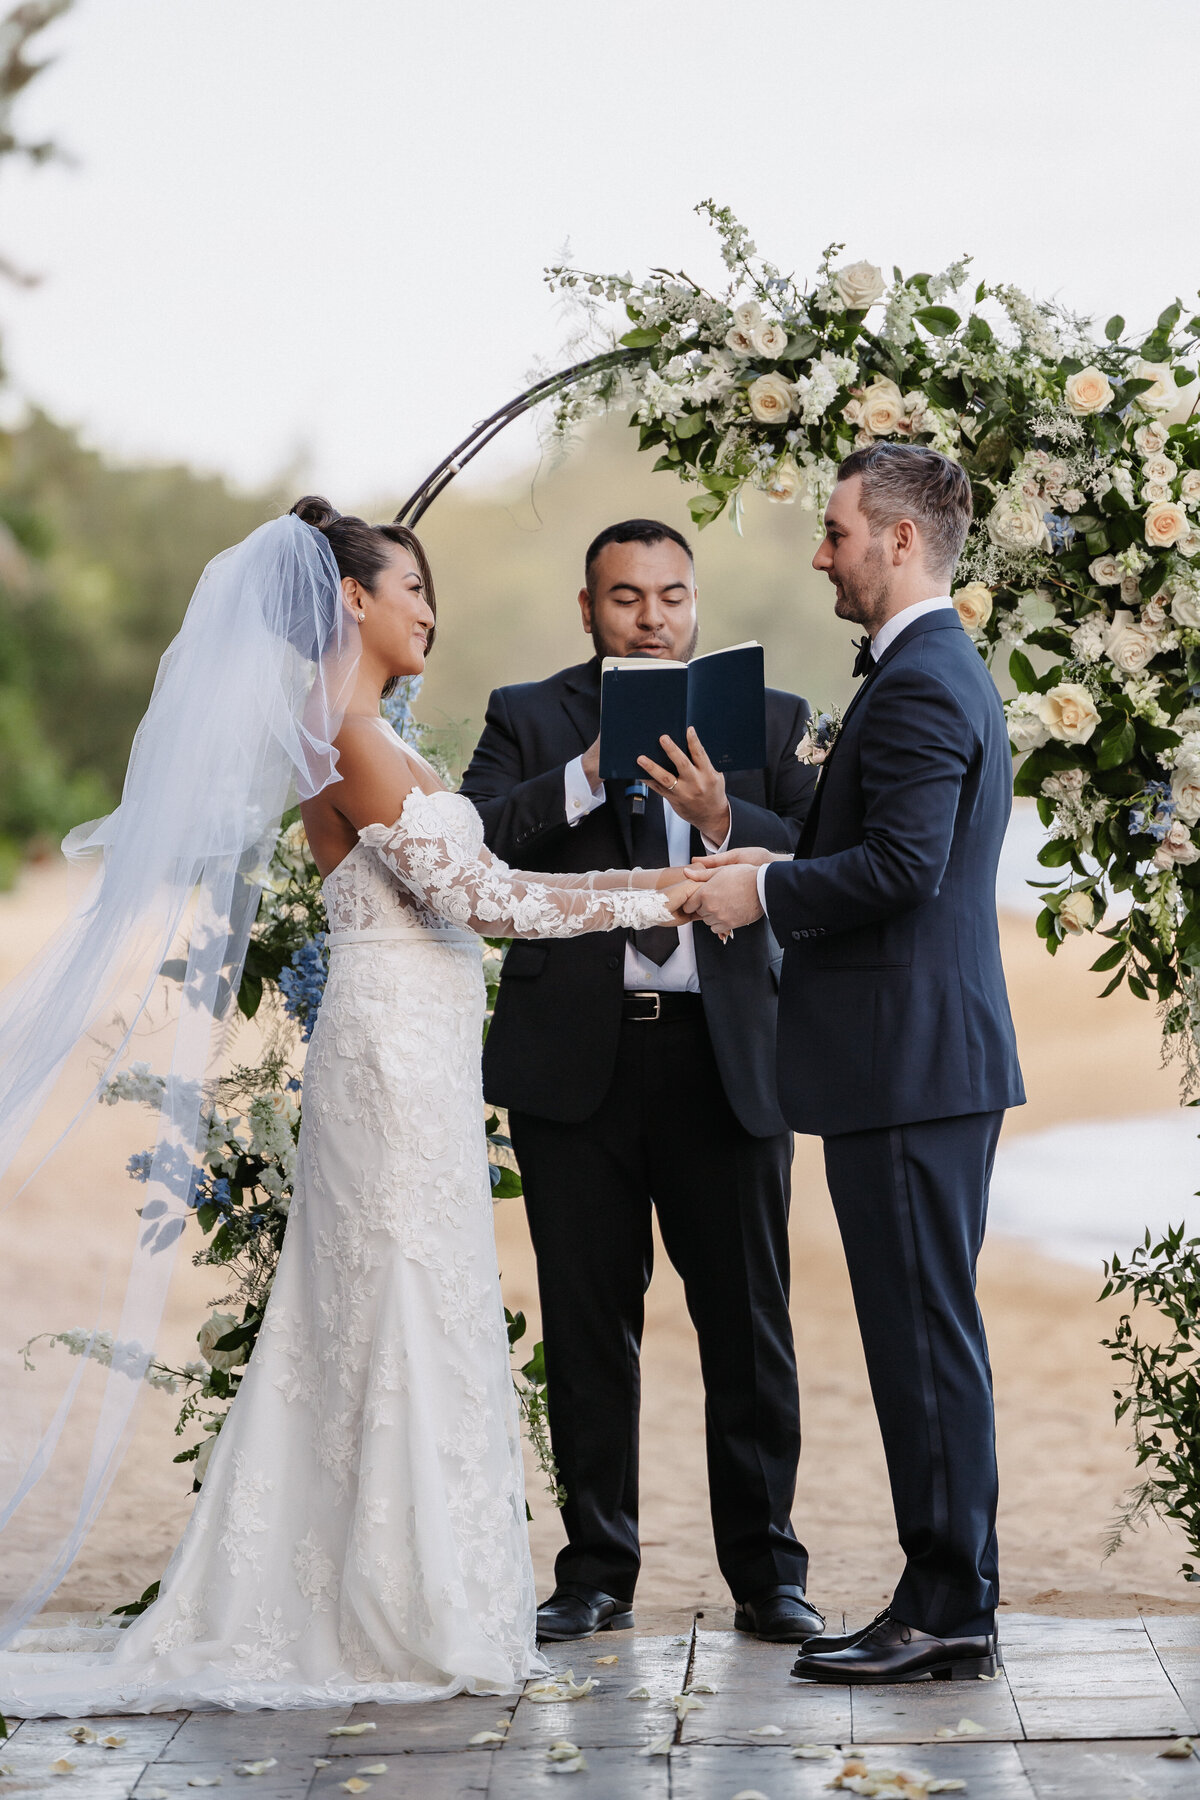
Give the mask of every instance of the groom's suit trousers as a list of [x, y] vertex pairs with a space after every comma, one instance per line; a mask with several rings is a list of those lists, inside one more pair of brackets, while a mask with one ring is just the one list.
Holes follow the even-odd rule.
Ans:
[[890, 1480], [898, 1534], [907, 1562], [891, 1605], [898, 1620], [934, 1635], [969, 1635], [992, 1631], [998, 1596], [996, 1531], [997, 1482], [991, 1373], [983, 1324], [975, 1296], [976, 1261], [983, 1241], [989, 1182], [1003, 1115], [997, 1110], [826, 1137], [824, 1144], [827, 1178], [845, 1250]]
[[718, 1564], [736, 1599], [751, 1598], [769, 1587], [806, 1581], [807, 1554], [789, 1524], [800, 1440], [798, 1389], [788, 1306], [790, 1133], [754, 1138], [738, 1121], [726, 1096], [698, 997], [688, 995], [670, 1019], [622, 1022], [613, 1082], [598, 1110], [580, 1123], [562, 1123], [511, 1110], [509, 1118], [537, 1260], [553, 1446], [567, 1496], [563, 1516], [569, 1541], [555, 1562], [558, 1584], [581, 1583], [630, 1601], [640, 1566], [638, 1527], [638, 1409], [644, 1301], [653, 1259], [652, 1214], [656, 1213], [666, 1252], [682, 1280], [698, 1342], [704, 1385], [709, 1496]]

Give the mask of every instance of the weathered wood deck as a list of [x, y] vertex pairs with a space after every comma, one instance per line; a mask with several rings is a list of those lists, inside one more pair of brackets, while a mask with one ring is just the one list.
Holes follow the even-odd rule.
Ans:
[[[1165, 1742], [1200, 1732], [1200, 1618], [1082, 1621], [1014, 1616], [1003, 1621], [1005, 1669], [993, 1682], [926, 1683], [875, 1689], [819, 1688], [789, 1680], [793, 1650], [698, 1626], [691, 1634], [671, 1638], [610, 1634], [547, 1651], [554, 1670], [597, 1679], [586, 1698], [545, 1704], [515, 1695], [503, 1700], [460, 1699], [430, 1706], [255, 1714], [199, 1713], [87, 1722], [94, 1731], [125, 1738], [117, 1749], [72, 1742], [66, 1720], [23, 1720], [0, 1750], [0, 1796], [52, 1793], [60, 1800], [183, 1800], [216, 1782], [256, 1800], [338, 1800], [357, 1777], [371, 1800], [521, 1800], [543, 1793], [590, 1795], [601, 1800], [731, 1800], [749, 1790], [770, 1800], [816, 1800], [842, 1767], [841, 1758], [796, 1757], [801, 1746], [854, 1747], [869, 1765], [918, 1769], [965, 1781], [967, 1800], [1157, 1800], [1200, 1792], [1200, 1759], [1163, 1760]], [[586, 1768], [561, 1769], [546, 1752], [562, 1739], [580, 1748]], [[702, 1704], [679, 1721], [672, 1699], [689, 1686]], [[332, 1727], [371, 1720], [375, 1730], [351, 1738], [330, 1736]], [[260, 1775], [239, 1775], [238, 1765], [273, 1758], [274, 1765]], [[503, 1742], [468, 1745], [480, 1731], [498, 1731]], [[50, 1765], [65, 1756], [74, 1770], [55, 1774]], [[629, 1691], [645, 1686], [652, 1699], [630, 1700]], [[665, 1737], [670, 1750], [646, 1754]]]

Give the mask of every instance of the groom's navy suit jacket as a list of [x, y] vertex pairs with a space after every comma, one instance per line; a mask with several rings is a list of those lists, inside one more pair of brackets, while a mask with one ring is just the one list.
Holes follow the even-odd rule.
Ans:
[[[495, 690], [488, 703], [486, 725], [461, 787], [483, 817], [487, 844], [503, 860], [524, 870], [576, 872], [633, 865], [630, 812], [624, 782], [608, 782], [606, 804], [568, 828], [563, 769], [596, 739], [600, 717], [600, 666], [596, 658], [545, 679]], [[599, 1107], [613, 1078], [621, 1027], [625, 933], [592, 933], [568, 939], [515, 941], [509, 949], [482, 1061], [488, 1102], [564, 1123], [581, 1122]], [[753, 1136], [768, 1137], [787, 1130], [776, 1099], [774, 1075], [776, 1005], [781, 952], [762, 921], [724, 945], [703, 925], [693, 931], [705, 1018], [725, 1093], [742, 1126]], [[725, 780], [732, 818], [730, 848], [761, 844], [780, 852], [794, 849], [813, 793], [813, 772], [797, 763], [794, 752], [809, 717], [808, 703], [789, 693], [766, 691], [767, 759], [764, 769], [732, 773]], [[692, 832], [693, 854], [705, 853], [699, 834]]]
[[1000, 955], [995, 893], [996, 870], [1011, 805], [1011, 756], [1002, 706], [993, 682], [955, 612], [949, 608], [919, 616], [888, 646], [852, 703], [819, 777], [816, 794], [793, 861], [770, 867], [763, 881], [768, 917], [784, 952], [777, 1058], [780, 1104], [793, 1129], [826, 1137], [953, 1116], [1004, 1110], [1025, 1100]]

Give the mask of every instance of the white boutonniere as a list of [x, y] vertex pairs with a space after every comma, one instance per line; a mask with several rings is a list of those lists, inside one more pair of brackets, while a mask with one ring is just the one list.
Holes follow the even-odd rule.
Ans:
[[842, 727], [842, 712], [835, 707], [811, 719], [795, 750], [797, 760], [804, 765], [818, 767], [825, 762], [839, 735]]

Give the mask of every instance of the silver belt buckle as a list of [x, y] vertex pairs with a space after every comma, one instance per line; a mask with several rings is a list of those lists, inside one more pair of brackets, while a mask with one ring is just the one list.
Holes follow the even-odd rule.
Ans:
[[634, 1022], [655, 1022], [661, 1017], [661, 993], [656, 990], [635, 991], [634, 997], [640, 1001], [653, 1000], [654, 1004], [654, 1012], [645, 1018], [640, 1018]]

